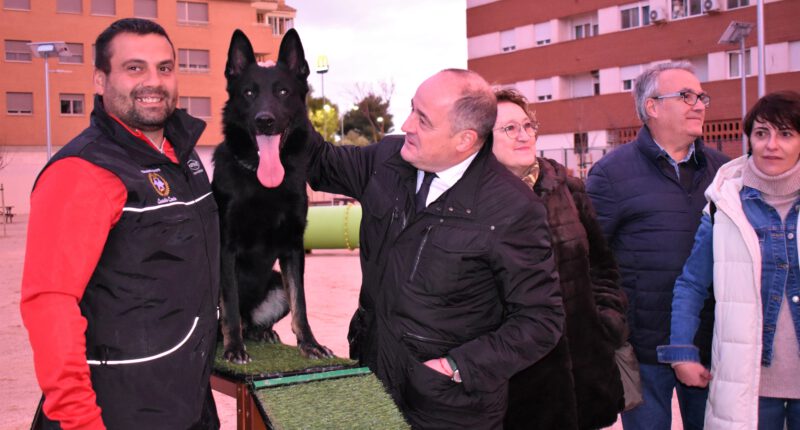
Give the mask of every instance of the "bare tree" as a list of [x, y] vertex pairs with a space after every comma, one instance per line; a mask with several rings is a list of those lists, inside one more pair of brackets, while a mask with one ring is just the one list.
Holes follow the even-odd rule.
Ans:
[[11, 160], [8, 150], [5, 144], [0, 144], [0, 170], [1, 170], [7, 166]]
[[380, 140], [386, 132], [390, 132], [393, 126], [392, 115], [387, 112], [395, 89], [395, 85], [393, 81], [379, 81], [377, 90], [372, 84], [362, 83], [356, 83], [350, 93], [358, 110], [345, 113], [343, 130], [346, 134], [349, 130], [355, 129], [361, 134], [375, 141]]

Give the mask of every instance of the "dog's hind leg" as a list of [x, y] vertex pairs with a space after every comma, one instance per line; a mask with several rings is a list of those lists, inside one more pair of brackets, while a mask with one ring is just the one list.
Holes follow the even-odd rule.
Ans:
[[242, 323], [240, 314], [238, 285], [235, 270], [235, 255], [223, 247], [221, 254], [221, 303], [222, 319], [221, 324], [222, 328], [224, 353], [223, 358], [229, 361], [239, 364], [249, 362], [250, 358], [246, 351], [242, 336]]
[[307, 317], [303, 278], [304, 268], [304, 250], [301, 242], [299, 246], [279, 258], [280, 267], [282, 272], [284, 288], [288, 295], [292, 316], [291, 327], [297, 338], [297, 345], [303, 355], [312, 358], [332, 357], [333, 353], [330, 349], [318, 343], [313, 336]]

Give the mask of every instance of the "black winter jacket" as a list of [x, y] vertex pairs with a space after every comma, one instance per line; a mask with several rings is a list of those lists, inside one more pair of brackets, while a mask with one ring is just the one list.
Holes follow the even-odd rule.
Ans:
[[[653, 139], [647, 126], [643, 126], [635, 140], [619, 147], [599, 160], [590, 170], [586, 185], [606, 237], [618, 262], [622, 278], [622, 284], [629, 301], [628, 322], [631, 332], [631, 342], [641, 363], [657, 365], [656, 346], [669, 343], [671, 307], [674, 283], [690, 253], [703, 208], [706, 203], [704, 193], [719, 167], [728, 161], [728, 156], [704, 146], [701, 139], [694, 141], [696, 166], [691, 184], [685, 189]], [[701, 315], [701, 325], [695, 340], [704, 362], [710, 364], [710, 348], [713, 325], [713, 299], [709, 299]]]
[[[404, 139], [395, 135], [367, 148], [333, 147], [316, 136], [311, 141], [310, 180], [313, 188], [349, 195], [360, 200], [363, 207], [361, 230], [361, 253], [363, 280], [359, 309], [351, 326], [352, 353], [376, 372], [413, 426], [424, 428], [500, 428], [506, 407], [508, 378], [548, 353], [561, 336], [563, 313], [544, 207], [535, 196], [491, 155], [491, 142], [487, 142], [458, 182], [417, 216], [414, 205], [416, 169], [399, 156]], [[456, 362], [464, 383], [458, 384], [422, 364], [425, 360], [450, 355]]]
[[566, 318], [564, 339], [546, 357], [513, 377], [510, 382], [509, 405], [505, 425], [506, 429], [591, 429], [609, 426], [614, 423], [624, 403], [622, 387], [613, 352], [626, 340], [628, 332], [625, 317], [627, 301], [619, 283], [618, 269], [598, 223], [592, 206], [581, 180], [567, 175], [566, 168], [553, 160], [539, 158], [540, 174], [533, 190], [544, 202], [548, 212], [548, 220], [557, 262]]

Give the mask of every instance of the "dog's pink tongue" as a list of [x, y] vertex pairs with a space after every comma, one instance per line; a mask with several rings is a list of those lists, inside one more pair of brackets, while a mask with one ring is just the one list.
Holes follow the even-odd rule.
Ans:
[[260, 158], [257, 170], [257, 177], [262, 184], [268, 188], [274, 188], [280, 185], [284, 177], [285, 172], [280, 160], [279, 151], [280, 134], [276, 135], [256, 135]]

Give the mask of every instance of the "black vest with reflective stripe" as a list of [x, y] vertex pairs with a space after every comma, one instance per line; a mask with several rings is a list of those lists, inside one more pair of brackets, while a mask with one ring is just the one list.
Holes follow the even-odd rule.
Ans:
[[109, 233], [103, 252], [80, 303], [81, 312], [88, 322], [86, 334], [87, 358], [91, 366], [93, 385], [108, 428], [187, 428], [195, 422], [205, 399], [212, 357], [216, 343], [219, 284], [219, 232], [217, 208], [205, 170], [193, 147], [206, 125], [178, 110], [170, 119], [165, 130], [166, 137], [174, 147], [179, 163], [175, 164], [132, 135], [103, 111], [101, 102], [96, 98], [91, 126], [57, 153], [49, 164], [68, 157], [79, 157], [111, 172], [120, 178], [127, 190], [127, 200], [120, 219]]

